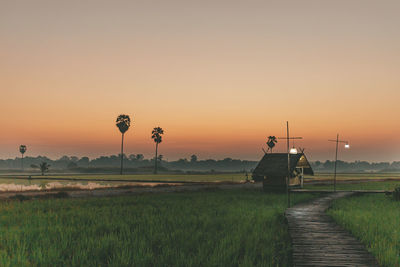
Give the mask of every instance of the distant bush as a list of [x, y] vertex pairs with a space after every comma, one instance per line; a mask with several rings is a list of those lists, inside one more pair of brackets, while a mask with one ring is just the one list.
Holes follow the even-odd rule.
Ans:
[[72, 169], [78, 168], [78, 167], [77, 163], [73, 162], [71, 162], [67, 165], [67, 169], [71, 170]]
[[42, 195], [37, 195], [36, 198], [40, 199], [44, 199], [61, 198], [68, 198], [69, 196], [70, 195], [66, 192], [62, 191], [61, 192], [53, 193], [49, 193]]
[[393, 199], [397, 201], [400, 201], [400, 187], [397, 187], [393, 192]]
[[30, 200], [31, 198], [31, 197], [19, 194], [17, 194], [14, 196], [9, 197], [9, 199], [16, 200], [18, 200], [22, 202], [23, 201]]
[[60, 191], [62, 192], [52, 193], [40, 194], [32, 196], [28, 196], [21, 194], [17, 194], [13, 196], [9, 197], [9, 199], [14, 200], [25, 201], [33, 199], [54, 199], [54, 198], [58, 199], [63, 198], [68, 198], [69, 196], [70, 195], [66, 192]]

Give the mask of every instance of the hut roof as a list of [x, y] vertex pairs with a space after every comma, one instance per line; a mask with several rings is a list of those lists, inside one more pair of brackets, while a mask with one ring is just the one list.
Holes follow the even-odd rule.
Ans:
[[[287, 165], [288, 158], [287, 153], [272, 153], [268, 154], [265, 154], [254, 170], [252, 174], [259, 176], [286, 176], [288, 170]], [[307, 159], [303, 153], [299, 153], [297, 154], [290, 154], [290, 166], [292, 174], [296, 167], [304, 167], [304, 174], [314, 175], [313, 171]]]

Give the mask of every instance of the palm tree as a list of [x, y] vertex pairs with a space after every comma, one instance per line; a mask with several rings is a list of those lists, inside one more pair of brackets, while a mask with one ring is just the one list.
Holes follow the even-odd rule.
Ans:
[[268, 139], [267, 144], [272, 154], [272, 151], [274, 147], [277, 142], [277, 138], [274, 136], [269, 136]]
[[116, 121], [116, 125], [119, 129], [122, 135], [121, 150], [121, 155], [120, 153], [121, 159], [121, 164], [120, 173], [122, 176], [123, 172], [123, 152], [124, 136], [125, 132], [129, 129], [131, 121], [129, 115], [122, 114], [118, 116]]
[[21, 161], [21, 166], [23, 172], [24, 166], [23, 168], [23, 163], [24, 153], [25, 153], [27, 149], [26, 145], [21, 145], [19, 148], [19, 150], [22, 156]]
[[43, 162], [39, 165], [42, 175], [44, 175], [44, 173], [48, 171], [50, 166], [48, 163], [44, 162]]
[[162, 142], [162, 135], [164, 134], [164, 130], [163, 129], [159, 127], [155, 127], [152, 131], [152, 135], [151, 137], [154, 141], [156, 143], [155, 160], [155, 168], [154, 173], [157, 174], [157, 168], [158, 156], [157, 158], [158, 150], [158, 144]]

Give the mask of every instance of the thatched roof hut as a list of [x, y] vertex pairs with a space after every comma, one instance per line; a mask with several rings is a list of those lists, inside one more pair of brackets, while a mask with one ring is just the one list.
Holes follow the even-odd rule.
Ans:
[[[269, 190], [284, 190], [286, 187], [286, 179], [288, 171], [288, 158], [287, 153], [272, 153], [268, 154], [265, 154], [254, 170], [252, 176], [255, 181], [263, 181], [264, 189]], [[299, 187], [303, 185], [304, 174], [309, 175], [313, 175], [314, 173], [304, 153], [299, 153], [297, 154], [290, 154], [290, 173], [291, 175], [289, 183], [290, 187]]]

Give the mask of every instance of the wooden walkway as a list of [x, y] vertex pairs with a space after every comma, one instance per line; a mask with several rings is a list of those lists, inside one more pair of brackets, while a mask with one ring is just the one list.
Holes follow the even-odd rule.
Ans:
[[293, 266], [379, 266], [374, 258], [357, 239], [341, 227], [335, 223], [331, 217], [325, 213], [326, 209], [330, 206], [331, 202], [335, 199], [351, 195], [353, 192], [338, 192], [322, 197], [311, 202], [300, 204], [288, 209], [285, 213], [288, 221], [290, 235], [292, 239], [293, 255]]

